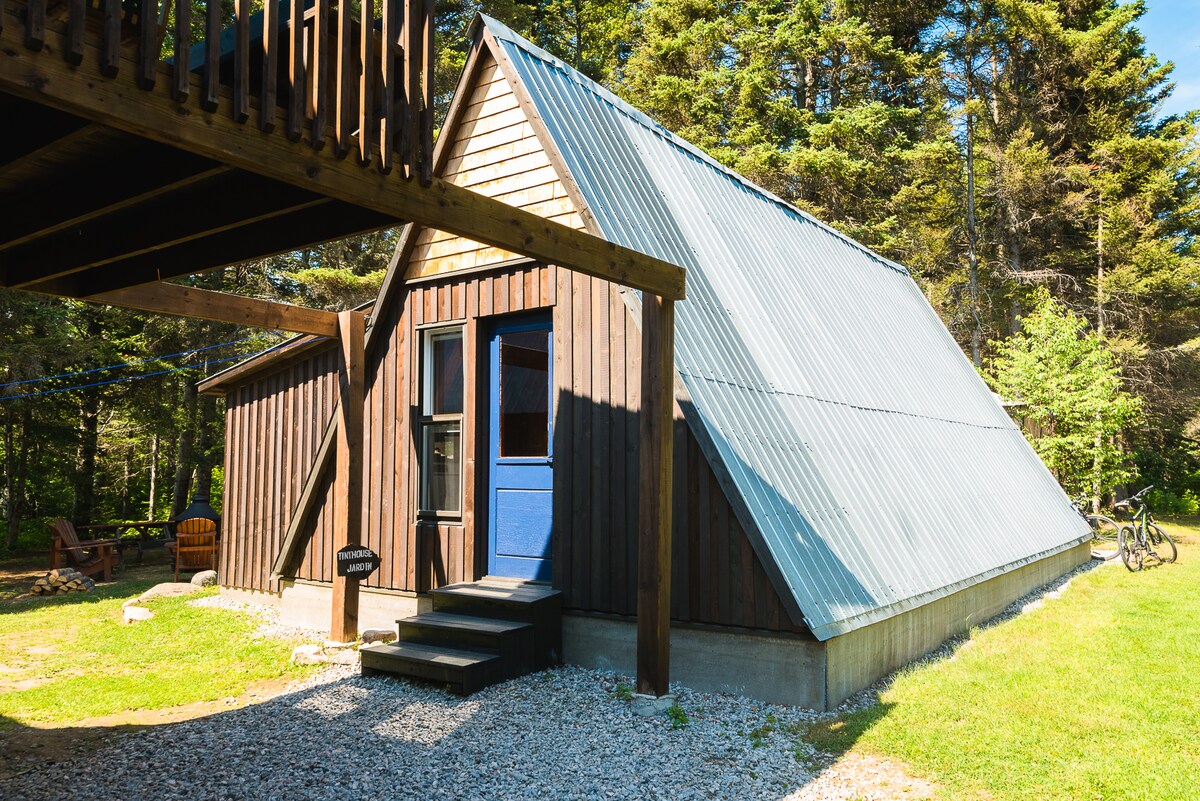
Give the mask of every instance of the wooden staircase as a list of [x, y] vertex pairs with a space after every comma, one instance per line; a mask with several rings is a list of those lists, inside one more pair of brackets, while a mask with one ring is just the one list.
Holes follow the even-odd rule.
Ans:
[[432, 611], [397, 621], [398, 639], [394, 643], [365, 645], [360, 649], [363, 675], [388, 673], [446, 684], [459, 695], [469, 695], [489, 685], [558, 664], [561, 656], [561, 593], [545, 585], [515, 580], [491, 578], [477, 582], [457, 584], [429, 591], [434, 605]]

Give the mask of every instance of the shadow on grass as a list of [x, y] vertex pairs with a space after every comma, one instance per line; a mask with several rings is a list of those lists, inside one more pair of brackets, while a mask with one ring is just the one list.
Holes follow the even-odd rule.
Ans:
[[827, 766], [851, 750], [860, 739], [872, 728], [886, 717], [895, 707], [895, 703], [877, 701], [870, 706], [830, 718], [821, 719], [811, 723], [802, 734], [803, 739], [818, 752], [818, 767]]

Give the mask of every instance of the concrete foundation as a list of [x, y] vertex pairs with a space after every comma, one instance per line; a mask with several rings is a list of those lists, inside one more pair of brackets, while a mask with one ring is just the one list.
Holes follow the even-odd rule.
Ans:
[[[670, 674], [673, 681], [697, 690], [742, 694], [772, 702], [794, 704], [812, 708], [824, 708], [825, 645], [820, 642], [708, 629], [671, 628]], [[632, 674], [636, 672], [636, 625], [634, 621], [571, 615], [563, 617], [563, 639], [564, 661], [586, 667]]]
[[[736, 693], [775, 703], [783, 703], [828, 711], [884, 675], [933, 650], [947, 640], [993, 618], [1016, 599], [1091, 559], [1090, 545], [1085, 543], [893, 617], [823, 642], [800, 638], [726, 629], [672, 627], [670, 673], [672, 680], [697, 690]], [[636, 672], [636, 622], [630, 619], [565, 614], [562, 623], [564, 661], [590, 668], [632, 674]], [[303, 581], [285, 582], [279, 594], [220, 588], [222, 597], [279, 607], [283, 624], [327, 632], [331, 621], [332, 585]], [[395, 630], [395, 620], [431, 610], [431, 599], [410, 593], [369, 588], [360, 588], [359, 631], [373, 628]]]
[[[671, 628], [671, 679], [696, 690], [738, 693], [766, 701], [828, 710], [890, 672], [937, 648], [945, 641], [991, 619], [1024, 594], [1051, 581], [1090, 559], [1090, 545], [1084, 544], [968, 588], [895, 617], [822, 642], [714, 629]], [[567, 614], [563, 618], [564, 661], [582, 666], [631, 674], [636, 672], [636, 625], [634, 621]]]
[[1090, 544], [1085, 543], [1068, 550], [1003, 574], [892, 618], [853, 631], [829, 640], [826, 695], [828, 707], [833, 708], [852, 695], [888, 673], [935, 649], [948, 639], [992, 619], [1016, 599], [1070, 571], [1091, 558]]
[[[221, 596], [237, 600], [279, 607], [281, 624], [328, 633], [331, 624], [332, 585], [316, 582], [283, 582], [280, 594], [221, 587]], [[374, 629], [395, 630], [397, 620], [430, 610], [432, 606], [429, 598], [403, 592], [362, 587], [359, 593], [359, 630]]]

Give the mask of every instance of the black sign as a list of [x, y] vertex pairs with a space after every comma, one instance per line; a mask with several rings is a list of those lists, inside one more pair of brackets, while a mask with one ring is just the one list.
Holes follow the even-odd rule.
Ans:
[[381, 565], [380, 556], [368, 548], [361, 546], [352, 545], [343, 548], [336, 553], [336, 568], [338, 576], [356, 579], [362, 579], [367, 577]]

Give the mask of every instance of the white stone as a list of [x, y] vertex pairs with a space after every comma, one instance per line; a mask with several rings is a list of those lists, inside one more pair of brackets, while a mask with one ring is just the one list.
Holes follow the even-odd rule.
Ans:
[[123, 606], [123, 620], [126, 624], [131, 623], [150, 620], [154, 617], [154, 613], [150, 610], [143, 607], [135, 606]]
[[397, 632], [391, 629], [375, 628], [371, 628], [361, 631], [360, 638], [363, 644], [378, 642], [390, 642], [397, 639]]
[[635, 714], [642, 716], [652, 716], [666, 713], [668, 709], [675, 705], [676, 697], [673, 693], [657, 697], [651, 695], [634, 693], [631, 703], [631, 707]]
[[350, 649], [352, 650], [340, 650], [325, 657], [324, 661], [331, 663], [345, 665], [359, 665], [361, 657], [359, 651]]
[[190, 584], [203, 587], [216, 585], [218, 582], [217, 572], [213, 570], [198, 571], [191, 579]]
[[291, 657], [291, 661], [296, 664], [319, 664], [325, 662], [325, 654], [321, 646], [315, 644], [299, 645], [294, 648]]
[[146, 600], [154, 598], [167, 597], [173, 597], [192, 594], [200, 591], [204, 588], [200, 586], [185, 582], [166, 582], [154, 586], [143, 593], [138, 600]]

